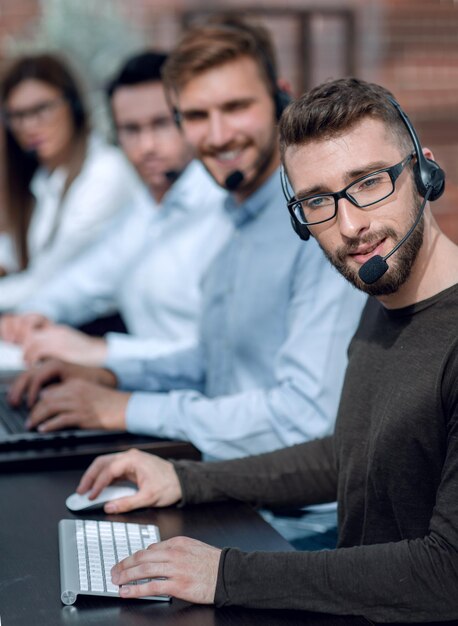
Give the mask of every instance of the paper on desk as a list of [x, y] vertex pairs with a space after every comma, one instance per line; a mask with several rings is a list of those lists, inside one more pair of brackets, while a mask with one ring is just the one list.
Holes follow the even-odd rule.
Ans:
[[17, 346], [17, 345], [0, 340], [0, 380], [3, 381], [10, 379], [25, 369], [25, 365], [23, 359], [23, 355], [21, 347]]

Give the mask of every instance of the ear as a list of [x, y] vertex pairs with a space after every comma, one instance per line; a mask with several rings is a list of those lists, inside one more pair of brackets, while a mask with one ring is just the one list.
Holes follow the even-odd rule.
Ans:
[[277, 87], [282, 91], [286, 93], [292, 98], [294, 97], [293, 92], [293, 90], [290, 81], [284, 78], [278, 78], [277, 81]]
[[421, 149], [423, 154], [428, 160], [432, 160], [435, 161], [434, 155], [432, 151], [429, 148], [425, 147]]

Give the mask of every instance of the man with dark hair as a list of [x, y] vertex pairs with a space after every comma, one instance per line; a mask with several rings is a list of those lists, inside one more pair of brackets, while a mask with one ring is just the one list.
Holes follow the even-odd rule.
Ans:
[[[441, 196], [445, 178], [429, 149], [422, 149], [412, 126], [390, 93], [381, 87], [354, 79], [342, 79], [313, 89], [288, 108], [281, 122], [281, 145], [284, 164], [293, 192], [288, 204], [298, 234], [316, 239], [334, 265], [362, 290], [371, 294], [349, 350], [349, 360], [334, 435], [268, 454], [217, 463], [169, 462], [137, 451], [97, 458], [84, 475], [77, 490], [96, 496], [112, 480], [128, 476], [140, 485], [137, 495], [106, 504], [105, 512], [118, 513], [141, 507], [216, 501], [230, 498], [259, 504], [296, 506], [339, 499], [339, 548], [316, 552], [246, 553], [234, 548], [220, 550], [187, 538], [171, 539], [131, 556], [114, 567], [113, 580], [123, 597], [167, 594], [195, 602], [263, 608], [302, 609], [327, 613], [361, 615], [377, 622], [435, 622], [458, 619], [456, 592], [458, 581], [458, 345], [457, 322], [458, 292], [458, 248], [440, 231], [427, 202]], [[155, 579], [135, 587], [125, 584], [145, 577]]]
[[[86, 255], [62, 271], [43, 289], [19, 308], [22, 314], [1, 318], [3, 338], [23, 342], [25, 356], [31, 363], [52, 356], [83, 363], [101, 364], [108, 358], [124, 358], [138, 356], [157, 356], [192, 345], [196, 342], [198, 313], [200, 308], [200, 281], [204, 272], [229, 235], [232, 227], [223, 210], [224, 191], [219, 189], [196, 161], [191, 163], [192, 150], [176, 127], [165, 98], [161, 74], [167, 55], [155, 52], [145, 52], [129, 59], [106, 89], [118, 142], [145, 185], [136, 205], [127, 207], [125, 213]], [[61, 324], [80, 325], [113, 310], [119, 310], [130, 334], [111, 333], [101, 338], [91, 337]]]
[[[181, 130], [210, 174], [219, 184], [232, 190], [224, 205], [235, 230], [205, 276], [200, 340], [196, 348], [155, 359], [107, 361], [106, 369], [82, 370], [74, 374], [125, 390], [93, 388], [94, 401], [88, 406], [85, 381], [69, 382], [74, 386], [71, 399], [56, 389], [33, 408], [30, 424], [48, 430], [70, 425], [127, 429], [132, 432], [191, 441], [207, 458], [224, 459], [280, 448], [332, 432], [346, 361], [346, 348], [360, 316], [364, 298], [332, 270], [315, 242], [303, 247], [284, 219], [277, 126], [287, 96], [277, 87], [270, 50], [263, 45], [268, 35], [263, 28], [235, 22], [206, 24], [188, 30], [164, 67], [164, 81]], [[26, 386], [35, 390], [44, 382], [57, 375], [67, 376], [65, 366], [49, 364], [18, 381], [14, 394], [17, 399]]]

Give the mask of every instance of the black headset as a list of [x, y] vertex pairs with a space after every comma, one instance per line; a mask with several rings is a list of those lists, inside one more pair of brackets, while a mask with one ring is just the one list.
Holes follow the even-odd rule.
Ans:
[[418, 191], [421, 196], [425, 197], [429, 189], [433, 187], [429, 194], [429, 201], [435, 201], [443, 194], [445, 187], [445, 173], [436, 162], [425, 157], [417, 134], [407, 115], [395, 99], [388, 97], [388, 99], [397, 110], [407, 129], [414, 145], [416, 156], [416, 162], [413, 167], [413, 171], [416, 185]]
[[[419, 138], [414, 128], [407, 115], [395, 99], [387, 96], [388, 101], [394, 106], [406, 127], [414, 146], [416, 161], [413, 167], [414, 178], [418, 193], [424, 198], [428, 192], [430, 201], [435, 201], [443, 194], [445, 187], [445, 173], [438, 163], [424, 156]], [[310, 236], [310, 232], [307, 226], [299, 222], [292, 209], [288, 206], [290, 213], [292, 226], [294, 230], [302, 240], [307, 241]], [[290, 195], [288, 189], [292, 189], [283, 166], [281, 169], [281, 181], [283, 192], [288, 203], [294, 201], [294, 195]]]
[[[263, 63], [266, 74], [271, 85], [273, 99], [275, 107], [275, 112], [276, 120], [279, 121], [282, 114], [285, 109], [292, 100], [288, 92], [278, 86], [277, 74], [270, 58], [265, 48], [256, 41], [256, 45]], [[218, 28], [232, 32], [242, 32], [247, 33], [254, 38], [248, 26], [238, 23], [228, 21], [227, 23], [217, 24]], [[172, 111], [175, 123], [181, 129], [181, 115], [179, 110], [173, 106]]]

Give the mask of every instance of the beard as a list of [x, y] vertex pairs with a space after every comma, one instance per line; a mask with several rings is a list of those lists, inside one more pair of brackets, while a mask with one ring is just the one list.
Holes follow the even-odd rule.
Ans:
[[[236, 188], [229, 191], [243, 191], [247, 196], [256, 191], [266, 172], [277, 157], [278, 143], [278, 133], [276, 123], [272, 125], [270, 136], [265, 145], [259, 148], [258, 154], [253, 163], [242, 169], [244, 170], [234, 170], [237, 172], [241, 171], [242, 177]], [[234, 172], [230, 172], [223, 181], [219, 181], [210, 167], [205, 163], [205, 156], [214, 156], [214, 150], [204, 151], [197, 156], [209, 174], [220, 187], [226, 188], [226, 181]], [[223, 150], [228, 150], [236, 148], [237, 146], [227, 145]], [[252, 143], [244, 147], [247, 148], [255, 144]]]
[[[400, 235], [393, 229], [388, 227], [366, 237], [349, 239], [345, 245], [338, 248], [334, 254], [323, 249], [326, 256], [333, 266], [352, 284], [360, 290], [372, 296], [380, 296], [394, 294], [405, 283], [409, 276], [423, 242], [424, 228], [424, 218], [423, 215], [417, 226], [410, 236], [391, 259], [388, 271], [378, 280], [374, 283], [369, 285], [363, 282], [359, 276], [358, 270], [348, 266], [347, 256], [363, 244], [371, 244], [386, 238], [392, 239], [396, 243], [401, 240], [404, 234]], [[422, 203], [415, 197], [413, 209], [409, 212], [413, 223], [417, 216]]]
[[242, 190], [248, 195], [254, 192], [259, 186], [266, 172], [277, 157], [278, 137], [276, 124], [271, 128], [271, 134], [267, 143], [261, 150], [254, 164], [247, 170], [254, 169], [252, 178], [246, 177], [244, 181], [237, 187], [237, 191]]

